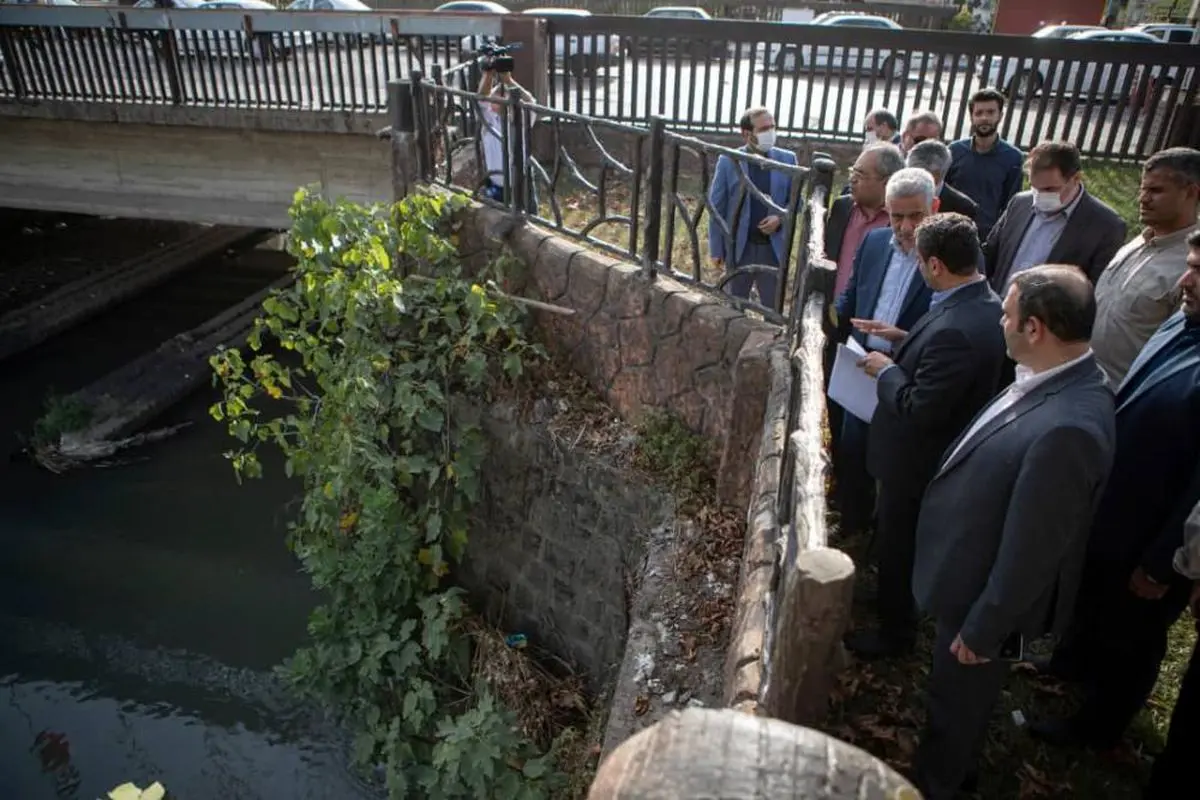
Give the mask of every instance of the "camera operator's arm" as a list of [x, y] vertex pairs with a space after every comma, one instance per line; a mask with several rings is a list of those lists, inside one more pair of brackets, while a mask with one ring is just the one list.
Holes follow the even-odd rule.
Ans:
[[481, 80], [477, 90], [477, 94], [485, 97], [491, 94], [494, 84], [494, 73], [489, 70], [484, 70], [482, 74]]
[[500, 80], [507, 90], [511, 92], [518, 93], [523, 102], [536, 102], [536, 98], [527, 90], [515, 81], [511, 73], [501, 73]]

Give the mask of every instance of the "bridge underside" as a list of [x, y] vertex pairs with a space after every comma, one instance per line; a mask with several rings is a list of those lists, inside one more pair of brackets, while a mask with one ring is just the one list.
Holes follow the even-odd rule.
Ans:
[[335, 133], [73, 120], [3, 117], [0, 128], [0, 206], [98, 215], [277, 228], [289, 227], [288, 208], [298, 187], [317, 183], [328, 197], [342, 196], [360, 203], [392, 200], [390, 144], [366, 133]]

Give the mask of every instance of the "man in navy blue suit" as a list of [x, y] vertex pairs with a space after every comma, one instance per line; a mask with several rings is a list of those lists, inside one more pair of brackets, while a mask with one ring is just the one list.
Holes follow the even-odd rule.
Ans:
[[[839, 342], [852, 335], [866, 350], [890, 354], [894, 348], [891, 341], [851, 328], [851, 318], [872, 320], [907, 331], [930, 307], [931, 291], [919, 274], [915, 232], [920, 223], [938, 209], [934, 180], [925, 169], [906, 168], [894, 173], [888, 181], [885, 192], [885, 205], [889, 215], [890, 227], [871, 231], [863, 240], [856, 254], [850, 282], [835, 303]], [[866, 449], [868, 424], [847, 413], [843, 420], [834, 468], [836, 483], [836, 503], [841, 515], [842, 532], [857, 532], [865, 529], [870, 522], [874, 505], [874, 483], [866, 470]]]
[[1081, 709], [1071, 718], [1035, 723], [1030, 732], [1049, 741], [1084, 745], [1103, 750], [1116, 745], [1154, 687], [1166, 649], [1168, 631], [1188, 604], [1192, 583], [1172, 568], [1175, 551], [1183, 544], [1185, 522], [1200, 497], [1200, 231], [1188, 236], [1187, 268], [1178, 283], [1183, 295], [1182, 309], [1164, 323], [1142, 349], [1116, 394], [1117, 445], [1115, 463], [1093, 524], [1073, 624], [1050, 662], [1034, 662], [1039, 670], [1083, 683], [1087, 692]]

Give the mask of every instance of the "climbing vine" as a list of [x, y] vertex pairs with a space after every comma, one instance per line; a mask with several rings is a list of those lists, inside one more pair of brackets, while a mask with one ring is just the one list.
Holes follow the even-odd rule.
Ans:
[[479, 497], [484, 443], [481, 429], [454, 412], [458, 398], [482, 398], [495, 376], [518, 376], [526, 360], [543, 354], [523, 337], [521, 311], [486, 282], [473, 282], [460, 275], [451, 219], [460, 202], [428, 194], [411, 195], [391, 209], [330, 202], [301, 189], [291, 209], [290, 251], [297, 261], [295, 284], [267, 299], [249, 339], [249, 354], [223, 349], [210, 360], [223, 395], [210, 411], [239, 443], [228, 455], [239, 479], [262, 474], [258, 447], [269, 442], [282, 451], [285, 472], [303, 480], [303, 498], [289, 534], [290, 545], [326, 601], [310, 616], [311, 643], [296, 654], [286, 670], [297, 687], [331, 704], [356, 732], [354, 751], [359, 764], [383, 766], [392, 798], [538, 798], [553, 792], [552, 755], [538, 754], [488, 689], [470, 676], [470, 642], [463, 630], [464, 598], [445, 578], [467, 545], [468, 514]]

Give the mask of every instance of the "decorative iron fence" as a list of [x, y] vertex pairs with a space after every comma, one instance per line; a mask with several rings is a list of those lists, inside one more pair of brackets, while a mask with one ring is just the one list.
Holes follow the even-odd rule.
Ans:
[[[969, 96], [983, 86], [997, 86], [1011, 97], [1001, 134], [1023, 149], [1048, 138], [1070, 139], [1089, 157], [1141, 158], [1163, 147], [1180, 131], [1186, 134], [1200, 83], [1200, 48], [1190, 45], [1066, 41], [956, 33], [677, 19], [554, 16], [545, 19], [547, 38], [517, 55], [546, 52], [546, 71], [524, 63], [529, 74], [549, 74], [543, 102], [558, 111], [645, 127], [653, 116], [664, 117], [671, 128], [692, 133], [732, 132], [741, 109], [755, 104], [770, 108], [783, 135], [849, 142], [859, 139], [866, 112], [883, 107], [902, 117], [915, 110], [934, 109], [946, 122], [946, 139], [967, 135]], [[14, 98], [383, 113], [388, 80], [453, 67], [483, 42], [535, 29], [531, 17], [416, 13], [259, 12], [0, 6], [0, 96]]]
[[[564, 111], [522, 100], [518, 93], [485, 96], [417, 76], [406, 85], [414, 107], [413, 124], [424, 178], [492, 205], [639, 264], [651, 278], [659, 273], [711, 290], [722, 291], [753, 276], [775, 276], [775, 290], [772, 305], [727, 295], [731, 305], [756, 311], [779, 323], [798, 310], [808, 256], [807, 240], [815, 181], [811, 167], [783, 163], [701, 140], [668, 129], [664, 119], [655, 117], [649, 126], [636, 126]], [[740, 233], [730, 220], [740, 220], [749, 203], [761, 204], [763, 213], [782, 218], [779, 249], [784, 270], [768, 264], [718, 265], [711, 260], [714, 247], [733, 254]], [[751, 164], [784, 178], [783, 191], [763, 192], [748, 175]], [[721, 209], [716, 206], [710, 188], [717, 168], [730, 183]], [[833, 166], [821, 183], [827, 201]]]

